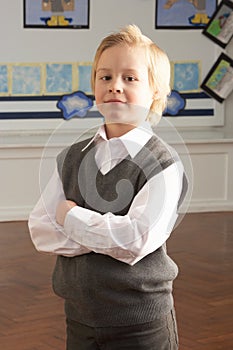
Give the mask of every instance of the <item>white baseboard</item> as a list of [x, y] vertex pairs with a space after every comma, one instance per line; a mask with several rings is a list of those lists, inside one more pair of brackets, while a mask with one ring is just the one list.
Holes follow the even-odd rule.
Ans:
[[233, 211], [233, 202], [225, 201], [191, 201], [188, 210], [189, 213], [208, 212], [214, 212], [229, 211]]
[[30, 206], [22, 206], [18, 207], [0, 207], [0, 222], [9, 221], [27, 221], [29, 216], [29, 214], [32, 209], [32, 207]]

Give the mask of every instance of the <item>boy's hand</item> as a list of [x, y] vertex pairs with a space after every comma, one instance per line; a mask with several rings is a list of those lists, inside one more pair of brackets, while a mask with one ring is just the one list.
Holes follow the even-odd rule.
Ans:
[[70, 200], [65, 200], [61, 202], [60, 202], [57, 207], [56, 212], [56, 219], [57, 223], [61, 225], [62, 227], [64, 224], [65, 218], [68, 211], [77, 205], [76, 203]]

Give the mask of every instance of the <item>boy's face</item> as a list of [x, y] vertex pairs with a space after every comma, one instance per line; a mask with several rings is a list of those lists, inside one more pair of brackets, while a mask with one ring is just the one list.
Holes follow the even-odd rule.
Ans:
[[[142, 47], [130, 47], [126, 45], [119, 45], [106, 49], [101, 55], [96, 69], [95, 92], [96, 103], [100, 111], [105, 117], [105, 122], [124, 123], [131, 123], [138, 126], [146, 117], [152, 103], [153, 97], [153, 93], [149, 85], [148, 68], [145, 51]], [[137, 109], [138, 113], [135, 113]]]

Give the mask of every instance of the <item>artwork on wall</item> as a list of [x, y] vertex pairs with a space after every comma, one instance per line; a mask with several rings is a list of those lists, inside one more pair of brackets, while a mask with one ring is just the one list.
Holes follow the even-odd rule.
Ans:
[[163, 114], [166, 116], [175, 116], [180, 115], [183, 110], [184, 112], [184, 109], [186, 105], [186, 101], [178, 91], [174, 90], [172, 90], [167, 100], [167, 104]]
[[44, 93], [47, 95], [58, 95], [67, 92], [71, 93], [74, 89], [73, 78], [72, 64], [70, 63], [48, 63], [50, 64], [46, 64], [45, 69], [46, 69], [45, 74], [46, 78], [45, 79], [45, 89]]
[[87, 94], [91, 95], [92, 93], [90, 79], [91, 81], [91, 73], [92, 63], [88, 62], [59, 62], [52, 63], [22, 63], [0, 64], [0, 97], [3, 96], [58, 96], [64, 94], [69, 94], [75, 91], [80, 90]]
[[206, 27], [204, 28], [203, 33], [203, 34], [216, 43], [222, 47], [225, 48], [231, 39], [233, 35], [233, 5], [232, 1], [227, 0], [223, 0], [219, 5], [213, 16]]
[[65, 29], [69, 28], [78, 29], [82, 29], [89, 28], [89, 22], [90, 0], [24, 0], [24, 28], [54, 28]]
[[172, 89], [176, 90], [180, 92], [195, 92], [200, 91], [200, 73], [201, 69], [200, 68], [201, 64], [200, 61], [174, 61], [172, 62], [171, 63], [171, 81]]
[[58, 101], [56, 106], [62, 111], [63, 118], [67, 120], [68, 120], [74, 117], [78, 117], [82, 118], [86, 116], [89, 109], [93, 106], [93, 102], [92, 98], [91, 98], [83, 92], [81, 91], [77, 91], [73, 93], [61, 96]]
[[233, 90], [233, 60], [228, 56], [224, 53], [222, 53], [217, 60], [201, 84], [201, 88], [208, 93], [211, 97], [215, 98], [219, 102], [223, 102]]
[[[24, 63], [0, 64], [0, 96], [8, 95], [17, 96], [59, 95], [73, 93], [71, 92], [79, 90], [89, 95], [93, 94], [91, 86], [91, 78], [92, 62], [53, 62], [45, 63]], [[200, 83], [200, 77], [201, 65], [199, 61], [171, 61], [171, 83], [172, 89], [184, 93], [200, 91], [199, 87]]]
[[160, 29], [200, 29], [205, 27], [209, 21], [212, 15], [215, 11], [217, 7], [217, 0], [156, 0], [155, 28]]
[[42, 92], [42, 72], [40, 64], [30, 64], [24, 63], [26, 64], [15, 64], [11, 66], [10, 75], [10, 89], [11, 95], [40, 95]]
[[4, 96], [9, 94], [9, 81], [8, 68], [7, 64], [0, 64], [0, 96]]
[[78, 63], [77, 67], [78, 73], [77, 71], [78, 77], [78, 89], [86, 93], [87, 94], [92, 94], [91, 81], [91, 77], [92, 63], [90, 62], [82, 62]]
[[[0, 100], [20, 101], [21, 99], [25, 101], [39, 101], [43, 106], [43, 101], [54, 100], [58, 100], [65, 103], [68, 108], [75, 100], [75, 105], [80, 105], [80, 97], [83, 93], [93, 100], [94, 98], [91, 86], [91, 76], [92, 62], [44, 62], [42, 63], [16, 63], [0, 64]], [[198, 89], [200, 73], [200, 61], [175, 61], [171, 62], [172, 72], [172, 92], [169, 97], [165, 115], [175, 117], [214, 116], [214, 108], [210, 106], [211, 97]], [[59, 112], [55, 111], [48, 111], [44, 113], [44, 118], [51, 118], [59, 116]], [[14, 118], [16, 113], [8, 113], [0, 114], [0, 118]], [[30, 118], [42, 118], [43, 112], [30, 113]], [[22, 115], [25, 119], [25, 112], [21, 111], [17, 115]], [[70, 113], [64, 114], [66, 118], [70, 117]]]

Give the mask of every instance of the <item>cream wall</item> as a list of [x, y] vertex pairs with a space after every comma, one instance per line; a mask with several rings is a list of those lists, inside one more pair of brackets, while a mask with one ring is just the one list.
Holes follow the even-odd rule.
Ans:
[[[130, 23], [134, 23], [140, 26], [143, 32], [153, 40], [167, 52], [171, 60], [200, 60], [202, 64], [202, 73], [204, 77], [221, 51], [216, 45], [202, 35], [200, 30], [154, 30], [155, 0], [90, 0], [90, 30], [61, 30], [23, 29], [23, 6], [21, 1], [9, 1], [4, 3], [4, 9], [0, 13], [0, 38], [1, 48], [0, 63], [23, 62], [53, 62], [92, 61], [95, 50], [101, 39], [110, 32]], [[39, 170], [41, 166], [41, 155], [44, 154], [48, 168], [48, 177], [51, 172], [56, 154], [67, 144], [85, 130], [101, 121], [91, 119], [87, 120], [75, 120], [68, 123], [60, 120], [39, 120], [0, 120], [0, 220], [8, 220], [27, 219], [29, 213], [40, 194], [39, 177]], [[185, 142], [189, 151], [193, 165], [194, 184], [189, 211], [233, 210], [233, 120], [232, 116], [233, 104], [233, 95], [231, 94], [223, 105], [216, 103], [219, 113], [223, 114], [223, 126], [208, 126], [198, 122], [190, 125], [187, 121], [178, 122], [177, 127]], [[230, 42], [226, 52], [233, 57], [233, 46]], [[52, 142], [48, 142], [55, 128], [58, 132]]]

